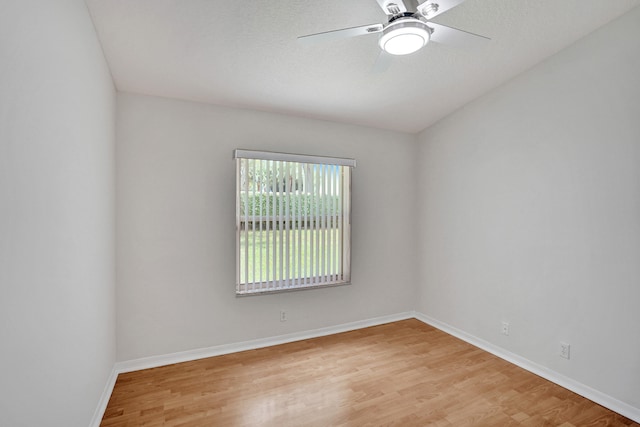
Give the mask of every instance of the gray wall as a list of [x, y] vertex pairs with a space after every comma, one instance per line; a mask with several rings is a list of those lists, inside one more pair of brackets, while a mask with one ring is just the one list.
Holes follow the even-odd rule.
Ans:
[[55, 1], [47, 0], [3, 1], [0, 22], [0, 422], [4, 426], [83, 426], [89, 423], [115, 362], [115, 210], [114, 145], [115, 91], [85, 4], [82, 0]]
[[[553, 370], [640, 409], [640, 309], [640, 107], [640, 8], [631, 12], [419, 134], [419, 168], [420, 232], [419, 311], [429, 316]], [[558, 356], [560, 340], [572, 344], [570, 361]], [[499, 335], [502, 320], [511, 322], [510, 336]]]
[[[118, 360], [127, 360], [308, 330], [409, 311], [414, 307], [415, 285], [415, 249], [412, 245], [414, 228], [412, 221], [415, 206], [414, 169], [415, 140], [413, 136], [353, 126], [127, 94], [118, 94], [117, 123], [117, 307]], [[358, 163], [353, 178], [352, 285], [333, 288], [239, 298], [235, 297], [235, 164], [232, 159], [233, 148], [241, 148], [356, 158]], [[288, 322], [279, 322], [280, 308], [288, 311]]]

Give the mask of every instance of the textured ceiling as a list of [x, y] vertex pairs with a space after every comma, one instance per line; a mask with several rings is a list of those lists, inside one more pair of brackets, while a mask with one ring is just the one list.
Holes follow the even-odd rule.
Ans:
[[466, 49], [431, 43], [415, 54], [394, 58], [389, 68], [382, 73], [372, 70], [379, 52], [376, 34], [314, 45], [300, 45], [297, 36], [347, 27], [386, 22], [386, 17], [375, 0], [276, 1], [162, 0], [86, 0], [93, 18], [118, 90], [344, 122], [412, 133], [416, 133], [477, 97], [502, 83], [640, 4], [640, 0], [469, 0], [435, 18], [436, 22], [490, 37], [491, 41], [478, 48]]

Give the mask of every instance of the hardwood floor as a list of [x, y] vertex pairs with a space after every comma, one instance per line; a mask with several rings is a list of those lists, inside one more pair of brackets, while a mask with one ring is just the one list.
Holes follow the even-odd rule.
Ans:
[[552, 383], [414, 319], [340, 334], [119, 375], [101, 425], [105, 427], [126, 426], [426, 426], [640, 426], [636, 423]]

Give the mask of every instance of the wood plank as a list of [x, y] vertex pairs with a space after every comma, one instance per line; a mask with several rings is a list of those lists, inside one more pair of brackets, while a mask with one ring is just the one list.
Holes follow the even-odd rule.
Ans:
[[640, 426], [636, 423], [550, 382], [415, 319], [411, 319], [350, 332], [119, 375], [101, 425], [105, 427], [146, 426], [349, 426], [380, 425], [415, 426], [590, 426]]

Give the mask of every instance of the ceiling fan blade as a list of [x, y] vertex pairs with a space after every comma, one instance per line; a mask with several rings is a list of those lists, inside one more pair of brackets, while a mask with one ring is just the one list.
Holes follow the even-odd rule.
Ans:
[[483, 36], [468, 32], [432, 22], [428, 22], [427, 25], [433, 29], [431, 36], [431, 41], [458, 47], [469, 48], [477, 47], [491, 40], [491, 39]]
[[407, 6], [403, 0], [377, 0], [378, 4], [382, 9], [385, 14], [389, 16], [393, 16], [402, 13], [408, 12], [409, 10]]
[[348, 28], [336, 30], [313, 34], [298, 37], [298, 42], [306, 44], [313, 44], [348, 38], [353, 37], [380, 32], [383, 28], [383, 24], [371, 24], [362, 26]]
[[381, 50], [372, 68], [372, 72], [377, 73], [382, 73], [389, 69], [393, 59], [392, 55], [389, 54], [382, 50]]
[[443, 13], [464, 2], [466, 0], [427, 0], [420, 3], [417, 8], [418, 12], [423, 15], [427, 19], [431, 19]]

